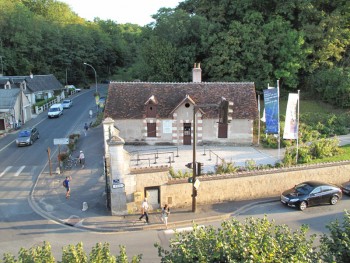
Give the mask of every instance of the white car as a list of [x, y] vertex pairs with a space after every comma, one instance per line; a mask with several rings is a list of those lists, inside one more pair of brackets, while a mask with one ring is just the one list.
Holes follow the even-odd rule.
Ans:
[[62, 104], [63, 108], [67, 109], [71, 107], [73, 103], [74, 102], [70, 99], [66, 99], [64, 100], [63, 100]]
[[49, 118], [53, 118], [55, 117], [59, 118], [59, 116], [63, 114], [63, 108], [62, 104], [53, 104], [50, 108], [48, 112], [48, 116]]

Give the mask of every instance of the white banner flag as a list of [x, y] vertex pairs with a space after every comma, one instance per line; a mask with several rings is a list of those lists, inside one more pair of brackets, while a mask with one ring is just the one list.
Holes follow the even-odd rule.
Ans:
[[286, 114], [284, 132], [283, 139], [297, 139], [298, 137], [297, 108], [299, 97], [297, 93], [289, 93], [288, 101], [286, 110]]

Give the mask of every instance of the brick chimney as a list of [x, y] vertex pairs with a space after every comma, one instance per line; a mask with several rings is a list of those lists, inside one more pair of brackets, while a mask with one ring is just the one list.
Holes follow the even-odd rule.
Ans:
[[201, 73], [202, 71], [200, 67], [200, 63], [196, 63], [195, 62], [194, 67], [192, 71], [193, 75], [192, 73], [193, 77], [193, 82], [201, 82]]

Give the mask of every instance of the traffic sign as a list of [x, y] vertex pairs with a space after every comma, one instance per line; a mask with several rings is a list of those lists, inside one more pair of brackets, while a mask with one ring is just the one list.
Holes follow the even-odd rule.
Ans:
[[193, 186], [194, 186], [195, 189], [198, 190], [200, 183], [200, 182], [197, 178], [196, 180]]
[[112, 187], [114, 189], [120, 188], [124, 188], [126, 186], [122, 183], [117, 183], [119, 184], [113, 184]]
[[65, 145], [69, 144], [69, 139], [67, 138], [57, 138], [55, 139], [54, 140], [54, 145]]

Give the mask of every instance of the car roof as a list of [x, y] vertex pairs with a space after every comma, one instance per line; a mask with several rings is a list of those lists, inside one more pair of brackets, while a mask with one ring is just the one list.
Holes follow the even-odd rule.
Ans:
[[307, 181], [300, 184], [307, 184], [314, 187], [320, 186], [324, 185], [333, 186], [331, 185], [330, 184], [318, 181]]

